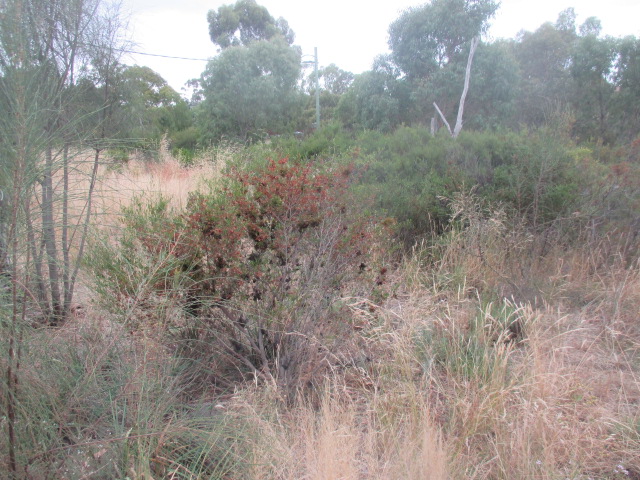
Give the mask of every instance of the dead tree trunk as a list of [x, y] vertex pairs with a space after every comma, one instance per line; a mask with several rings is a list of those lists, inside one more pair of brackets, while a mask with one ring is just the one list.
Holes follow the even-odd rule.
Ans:
[[461, 131], [463, 126], [463, 121], [464, 105], [468, 91], [470, 81], [471, 69], [474, 54], [480, 41], [480, 37], [474, 37], [471, 42], [470, 50], [467, 63], [463, 91], [460, 99], [456, 122], [454, 129], [452, 130], [443, 113], [435, 102], [433, 104], [437, 112], [453, 138], [457, 137]]
[[471, 70], [472, 63], [474, 54], [479, 43], [479, 37], [474, 37], [471, 42], [470, 50], [466, 68], [464, 86], [460, 101], [456, 123], [452, 134], [453, 138], [457, 137], [462, 129], [463, 123], [463, 118], [464, 106], [469, 86]]

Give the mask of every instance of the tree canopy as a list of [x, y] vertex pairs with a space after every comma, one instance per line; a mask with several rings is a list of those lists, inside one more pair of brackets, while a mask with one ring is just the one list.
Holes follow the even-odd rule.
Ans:
[[204, 100], [200, 106], [199, 115], [206, 139], [212, 140], [225, 136], [246, 140], [251, 133], [263, 132], [272, 133], [281, 133], [291, 126], [301, 109], [301, 94], [298, 87], [301, 55], [299, 49], [291, 47], [282, 38], [276, 38], [269, 41], [265, 40], [255, 42], [243, 47], [232, 47], [224, 50], [209, 63], [201, 79]]
[[463, 46], [473, 38], [485, 32], [488, 27], [488, 21], [495, 13], [499, 5], [496, 0], [433, 0], [432, 2], [419, 7], [411, 7], [389, 26], [389, 46], [392, 52], [392, 60], [410, 77], [423, 78], [450, 62], [464, 50]]
[[340, 119], [348, 126], [385, 131], [390, 131], [407, 119], [411, 111], [410, 102], [410, 94], [407, 83], [399, 78], [400, 73], [395, 69], [386, 56], [381, 56], [376, 59], [373, 70], [357, 75], [351, 87], [342, 97], [338, 105], [337, 110]]
[[223, 5], [216, 10], [209, 10], [207, 17], [209, 25], [209, 32], [212, 42], [223, 49], [233, 46], [247, 46], [254, 41], [269, 40], [277, 36], [281, 37], [290, 45], [294, 42], [295, 34], [290, 28], [286, 20], [282, 18], [274, 19], [265, 7], [258, 5], [255, 0], [239, 0], [233, 5]]
[[217, 11], [209, 10], [208, 17], [211, 40], [221, 48], [219, 55], [210, 61], [200, 80], [202, 103], [197, 107], [203, 140], [209, 142], [223, 137], [229, 137], [247, 140], [251, 134], [282, 133], [293, 126], [302, 109], [301, 89], [298, 84], [301, 74], [301, 53], [299, 48], [291, 45], [295, 36], [284, 19], [275, 20], [265, 7], [259, 5], [253, 0], [238, 0], [234, 5], [222, 5]]

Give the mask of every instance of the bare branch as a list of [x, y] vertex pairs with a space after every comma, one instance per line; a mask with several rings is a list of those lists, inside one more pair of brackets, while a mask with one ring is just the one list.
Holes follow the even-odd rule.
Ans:
[[433, 104], [436, 109], [442, 120], [446, 126], [450, 134], [453, 136], [453, 134], [450, 126], [444, 115], [436, 103], [434, 102]]

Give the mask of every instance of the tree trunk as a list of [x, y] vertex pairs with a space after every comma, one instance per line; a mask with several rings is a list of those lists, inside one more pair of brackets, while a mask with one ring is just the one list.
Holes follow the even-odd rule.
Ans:
[[471, 42], [471, 45], [466, 69], [465, 76], [464, 86], [460, 101], [456, 123], [452, 134], [453, 138], [457, 137], [462, 129], [463, 123], [463, 119], [464, 105], [468, 91], [470, 79], [471, 69], [474, 54], [479, 43], [480, 37], [474, 37]]
[[[454, 129], [452, 131], [451, 127], [443, 113], [435, 102], [433, 104], [436, 110], [446, 127], [452, 138], [457, 138], [463, 127], [463, 121], [464, 105], [468, 91], [470, 81], [471, 69], [474, 54], [480, 41], [480, 37], [474, 37], [471, 42], [470, 50], [467, 63], [463, 91], [460, 99], [456, 122]], [[432, 118], [432, 131], [434, 130], [433, 125], [434, 123]]]
[[450, 126], [444, 115], [436, 103], [434, 102], [433, 104], [437, 112], [441, 118], [443, 122], [447, 128], [449, 133], [453, 136], [453, 134]]
[[60, 289], [60, 275], [58, 263], [58, 257], [53, 208], [53, 158], [51, 146], [46, 148], [45, 157], [45, 168], [42, 183], [42, 229], [45, 246], [49, 276], [49, 280], [52, 304], [52, 310], [50, 320], [51, 326], [58, 326], [63, 319], [63, 304]]
[[51, 308], [44, 277], [42, 257], [45, 246], [41, 244], [39, 248], [35, 233], [31, 216], [31, 208], [29, 194], [25, 199], [24, 212], [26, 225], [27, 247], [32, 258], [35, 274], [36, 294], [43, 318], [50, 318], [51, 314]]
[[[95, 150], [89, 188], [85, 207], [83, 223], [77, 227], [82, 229], [76, 262], [72, 272], [70, 263], [69, 266], [69, 282], [65, 285], [64, 304], [64, 311], [65, 315], [68, 313], [72, 302], [76, 279], [78, 274], [88, 234], [88, 230], [91, 218], [92, 208], [92, 203], [97, 177], [101, 151], [100, 148], [96, 148]], [[70, 243], [67, 248], [71, 248]]]

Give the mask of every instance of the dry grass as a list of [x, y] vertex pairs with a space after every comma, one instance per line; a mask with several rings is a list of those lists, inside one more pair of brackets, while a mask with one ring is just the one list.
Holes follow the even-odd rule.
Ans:
[[220, 178], [228, 159], [234, 152], [230, 146], [227, 150], [219, 149], [203, 154], [189, 167], [183, 167], [178, 160], [161, 150], [159, 161], [148, 161], [135, 157], [125, 164], [115, 168], [108, 164], [101, 169], [96, 192], [96, 207], [95, 216], [99, 224], [115, 224], [113, 216], [121, 212], [122, 208], [130, 205], [133, 199], [145, 196], [162, 196], [168, 198], [173, 208], [180, 209], [185, 207], [190, 193], [204, 186], [205, 182], [214, 181]]
[[[326, 478], [391, 479], [422, 478], [529, 479], [534, 478], [607, 479], [640, 478], [640, 376], [638, 329], [630, 328], [624, 333], [611, 327], [618, 320], [627, 324], [631, 306], [637, 303], [637, 264], [606, 279], [597, 275], [579, 280], [599, 283], [603, 289], [597, 308], [575, 308], [561, 304], [535, 307], [504, 300], [501, 306], [482, 304], [464, 289], [444, 291], [430, 287], [434, 273], [420, 267], [418, 255], [404, 264], [395, 278], [396, 295], [373, 312], [354, 302], [358, 314], [366, 318], [361, 334], [367, 339], [368, 364], [334, 373], [314, 406], [301, 401], [294, 409], [283, 409], [252, 388], [237, 395], [235, 408], [253, 421], [265, 440], [256, 446], [257, 466], [252, 478]], [[521, 322], [523, 337], [508, 342], [499, 322], [502, 311]], [[567, 288], [580, 289], [585, 285], [567, 284]], [[484, 349], [474, 353], [478, 340]]]
[[[570, 479], [574, 480], [640, 478], [640, 328], [640, 264], [629, 257], [629, 244], [608, 238], [573, 249], [550, 248], [545, 257], [536, 257], [536, 239], [506, 219], [502, 212], [478, 216], [479, 205], [459, 205], [471, 229], [455, 232], [434, 250], [418, 249], [387, 277], [385, 296], [342, 299], [350, 308], [354, 339], [341, 369], [336, 368], [323, 384], [288, 405], [272, 384], [239, 385], [225, 396], [206, 399], [223, 405], [225, 414], [252, 432], [239, 444], [247, 458], [237, 476], [223, 478], [272, 479]], [[96, 221], [102, 225], [117, 224], [116, 212], [140, 193], [167, 195], [176, 209], [184, 206], [188, 192], [200, 187], [205, 178], [218, 178], [223, 160], [184, 170], [174, 159], [152, 164], [134, 160], [120, 170], [101, 170]], [[141, 337], [128, 338], [138, 347], [130, 352], [132, 392], [139, 399], [141, 380], [161, 370], [135, 367], [137, 354], [149, 359], [150, 345]], [[162, 449], [155, 444], [136, 452], [136, 471], [151, 474], [151, 457]], [[181, 428], [169, 422], [155, 430], [170, 439]], [[201, 474], [183, 474], [182, 478], [209, 478]], [[166, 411], [189, 406], [163, 406]]]
[[[102, 152], [93, 194], [91, 198], [91, 226], [106, 232], [117, 232], [121, 225], [120, 218], [123, 208], [131, 205], [134, 199], [163, 197], [169, 199], [171, 208], [178, 210], [185, 207], [190, 193], [204, 186], [205, 182], [211, 182], [220, 178], [227, 163], [238, 149], [232, 145], [223, 145], [201, 153], [192, 163], [191, 167], [185, 167], [168, 152], [165, 145], [158, 151], [158, 160], [149, 160], [138, 154], [133, 154], [131, 159], [125, 163], [110, 158], [108, 153]], [[74, 153], [69, 156], [68, 201], [67, 224], [69, 228], [69, 236], [73, 257], [83, 235], [83, 227], [89, 205], [88, 198], [94, 161], [94, 153], [90, 151]], [[54, 198], [54, 222], [57, 239], [62, 238], [64, 184], [61, 158], [56, 158], [53, 165], [58, 165], [54, 172], [53, 182]], [[33, 204], [40, 203], [40, 190], [36, 188]], [[37, 228], [42, 219], [36, 216], [31, 219]]]
[[394, 394], [379, 393], [371, 395], [356, 394], [345, 385], [327, 384], [316, 404], [302, 399], [295, 406], [279, 413], [273, 413], [278, 410], [264, 392], [244, 390], [231, 401], [231, 408], [250, 420], [260, 440], [253, 445], [253, 467], [250, 478], [307, 479], [442, 479], [448, 478], [447, 451], [440, 429], [434, 424], [431, 414], [416, 390], [403, 398], [405, 410], [386, 404], [397, 399]]
[[[223, 169], [239, 149], [230, 143], [200, 153], [191, 163], [189, 167], [183, 166], [180, 161], [169, 153], [165, 145], [161, 145], [157, 159], [150, 160], [135, 152], [127, 162], [111, 159], [108, 154], [103, 153], [100, 162], [93, 200], [93, 225], [110, 225], [117, 224], [117, 218], [123, 207], [130, 205], [133, 199], [143, 196], [163, 196], [169, 199], [172, 207], [179, 209], [186, 205], [189, 193], [203, 187], [205, 182], [215, 181], [221, 177]], [[86, 210], [86, 200], [94, 157], [91, 151], [75, 154], [71, 162], [69, 188], [70, 218], [79, 219]], [[54, 179], [54, 190], [62, 195], [62, 170], [59, 168]], [[59, 208], [58, 221], [62, 214]], [[56, 205], [62, 205], [57, 200]]]

